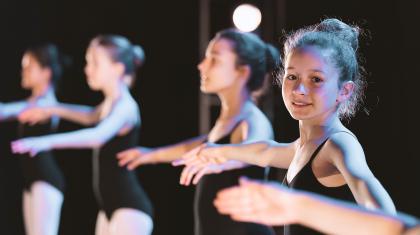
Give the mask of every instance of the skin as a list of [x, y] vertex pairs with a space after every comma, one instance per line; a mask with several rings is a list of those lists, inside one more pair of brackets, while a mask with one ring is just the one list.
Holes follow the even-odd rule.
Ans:
[[[26, 113], [27, 119], [21, 118], [35, 123], [47, 117], [54, 115], [73, 121], [85, 124], [96, 124], [95, 126], [75, 131], [38, 137], [20, 139], [12, 142], [12, 151], [15, 153], [28, 153], [33, 157], [39, 152], [52, 149], [75, 148], [96, 148], [100, 147], [116, 135], [125, 135], [135, 126], [140, 124], [139, 112], [136, 101], [132, 98], [124, 81], [124, 65], [111, 59], [106, 48], [95, 44], [91, 44], [86, 53], [86, 59], [87, 63], [85, 69], [88, 85], [92, 90], [101, 91], [104, 96], [103, 102], [95, 109], [77, 105], [66, 105], [60, 104], [42, 109], [34, 109], [30, 110]], [[153, 223], [150, 216], [141, 211], [128, 208], [119, 208], [113, 214], [109, 221], [104, 215], [102, 211], [99, 212], [97, 219], [96, 234], [151, 234]]]
[[317, 180], [325, 187], [337, 187], [347, 184], [358, 203], [368, 208], [379, 208], [390, 213], [395, 213], [395, 208], [388, 194], [372, 173], [367, 165], [362, 147], [352, 133], [340, 121], [338, 111], [339, 105], [350, 97], [354, 87], [354, 83], [350, 81], [340, 83], [339, 78], [340, 72], [335, 66], [327, 51], [314, 47], [307, 47], [295, 50], [286, 56], [285, 67], [286, 71], [282, 82], [282, 92], [284, 103], [291, 116], [299, 121], [299, 127], [300, 137], [292, 143], [277, 143], [273, 141], [265, 141], [242, 145], [212, 145], [203, 147], [200, 151], [183, 156], [188, 167], [193, 167], [197, 165], [221, 163], [232, 160], [236, 160], [251, 164], [262, 166], [270, 166], [288, 169], [287, 178], [289, 183], [308, 162], [312, 154], [323, 141], [327, 140], [325, 144], [312, 163], [311, 168]]
[[[236, 54], [232, 51], [232, 46], [230, 41], [223, 38], [211, 41], [206, 51], [206, 56], [198, 66], [200, 73], [200, 88], [203, 93], [210, 94], [216, 94], [219, 98], [221, 102], [221, 109], [220, 114], [215, 124], [208, 135], [197, 137], [177, 144], [152, 149], [138, 148], [130, 149], [119, 154], [120, 165], [133, 169], [143, 164], [160, 163], [169, 163], [173, 161], [181, 159], [182, 155], [187, 153], [196, 151], [202, 147], [203, 141], [207, 138], [208, 142], [215, 142], [227, 134], [232, 132], [231, 142], [236, 143], [251, 141], [255, 141], [274, 138], [271, 126], [264, 114], [259, 110], [251, 100], [250, 92], [246, 86], [251, 69], [247, 66], [238, 66], [236, 63]], [[181, 174], [180, 183], [186, 185], [192, 183], [196, 184], [202, 176], [212, 173], [219, 173], [223, 171], [245, 167], [248, 165], [237, 161], [226, 161], [223, 165], [215, 164], [196, 166], [192, 168], [185, 168]], [[173, 165], [179, 165], [183, 163], [178, 162]], [[194, 176], [190, 172], [194, 172]]]
[[[420, 228], [418, 221], [413, 217], [391, 216], [382, 213], [369, 211], [350, 203], [344, 202], [314, 194], [296, 190], [291, 190], [277, 183], [266, 183], [245, 179], [241, 179], [239, 185], [220, 191], [215, 199], [214, 203], [219, 212], [230, 216], [236, 221], [260, 223], [273, 226], [277, 225], [292, 224], [300, 224], [326, 234], [338, 234], [342, 235], [351, 234], [382, 234], [386, 235], [413, 234], [420, 234]], [[412, 227], [412, 228], [404, 232], [404, 225]]]
[[[44, 234], [53, 235], [58, 233], [61, 208], [63, 200], [63, 194], [54, 186], [44, 181], [39, 180], [30, 185], [29, 190], [24, 190], [22, 199], [22, 204], [25, 230], [27, 234]], [[53, 88], [51, 83], [52, 73], [50, 67], [43, 67], [38, 61], [30, 52], [26, 52], [22, 57], [21, 84], [22, 88], [31, 91], [31, 95], [26, 100], [7, 103], [0, 103], [0, 121], [4, 121], [10, 119], [15, 119], [26, 110], [36, 105], [41, 106], [47, 106], [57, 103]]]

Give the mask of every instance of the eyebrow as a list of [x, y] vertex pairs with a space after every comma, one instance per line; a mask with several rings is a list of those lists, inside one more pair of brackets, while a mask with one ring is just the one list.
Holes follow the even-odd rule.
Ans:
[[[310, 71], [315, 72], [321, 73], [324, 74], [326, 73], [320, 69], [310, 69]], [[290, 66], [285, 69], [287, 70], [293, 70], [296, 68], [294, 67]]]

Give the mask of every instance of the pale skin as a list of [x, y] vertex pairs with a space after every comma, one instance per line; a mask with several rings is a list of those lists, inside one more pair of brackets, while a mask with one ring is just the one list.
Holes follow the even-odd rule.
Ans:
[[[227, 134], [232, 132], [231, 139], [231, 143], [238, 143], [261, 140], [272, 139], [273, 135], [271, 124], [265, 116], [255, 105], [251, 100], [250, 93], [246, 85], [251, 69], [247, 66], [240, 66], [236, 65], [236, 54], [232, 51], [231, 42], [225, 39], [212, 40], [207, 49], [205, 58], [198, 66], [201, 77], [201, 91], [205, 93], [216, 94], [219, 98], [221, 102], [221, 109], [220, 114], [215, 124], [208, 135], [198, 137], [176, 144], [168, 146], [156, 148], [152, 150], [140, 147], [127, 150], [118, 154], [119, 162], [121, 166], [127, 166], [129, 170], [145, 164], [165, 163], [169, 163], [179, 159], [188, 152], [197, 150], [204, 141], [214, 142], [222, 138]], [[211, 164], [200, 168], [196, 167], [188, 169], [196, 173], [195, 178], [186, 178], [185, 169], [181, 176], [180, 183], [187, 185], [191, 183], [196, 184], [202, 176], [211, 173], [219, 173], [223, 171], [245, 167], [248, 165], [237, 161], [227, 161], [223, 164]]]
[[[27, 235], [35, 235], [39, 234], [52, 235], [58, 234], [59, 223], [63, 196], [62, 192], [49, 183], [40, 180], [33, 183], [28, 190], [23, 191], [22, 204], [25, 230]], [[31, 95], [26, 100], [7, 103], [0, 103], [0, 121], [15, 119], [23, 112], [27, 109], [33, 106], [47, 106], [56, 104], [57, 102], [51, 82], [52, 74], [50, 67], [43, 67], [31, 53], [27, 51], [22, 58], [22, 74], [21, 86], [31, 91]], [[54, 121], [58, 121], [56, 118]]]
[[285, 65], [285, 73], [282, 85], [282, 94], [286, 107], [293, 118], [299, 120], [299, 127], [300, 137], [295, 141], [289, 144], [266, 141], [240, 145], [209, 145], [192, 154], [184, 155], [184, 163], [191, 166], [196, 165], [222, 163], [229, 160], [235, 160], [264, 167], [270, 166], [287, 169], [287, 181], [291, 182], [296, 175], [306, 164], [315, 150], [324, 140], [328, 139], [323, 147], [314, 160], [311, 168], [318, 181], [325, 187], [335, 187], [347, 184], [358, 203], [368, 208], [378, 208], [390, 213], [395, 213], [395, 208], [391, 199], [383, 187], [374, 176], [367, 165], [362, 147], [352, 133], [341, 123], [338, 113], [338, 106], [350, 97], [355, 85], [350, 81], [338, 84], [339, 70], [329, 61], [327, 52], [311, 46], [290, 53], [286, 58]]
[[[418, 221], [414, 218], [406, 216], [392, 216], [378, 211], [374, 212], [365, 209], [350, 203], [344, 202], [310, 193], [296, 190], [292, 190], [277, 183], [265, 183], [257, 181], [245, 179], [241, 179], [239, 185], [234, 187], [222, 190], [218, 193], [214, 203], [219, 212], [231, 216], [233, 220], [258, 223], [274, 226], [278, 226], [286, 224], [299, 224], [319, 231], [325, 234], [335, 234], [342, 235], [359, 234], [363, 235], [378, 234], [390, 235], [413, 234], [420, 234], [420, 227]], [[404, 225], [413, 226], [413, 228], [404, 232]]]
[[[136, 103], [123, 80], [125, 67], [122, 63], [113, 61], [110, 57], [106, 49], [98, 45], [92, 45], [87, 49], [86, 58], [87, 63], [85, 69], [88, 84], [91, 89], [101, 91], [104, 95], [104, 101], [95, 109], [85, 108], [81, 106], [65, 105], [59, 105], [42, 110], [41, 108], [29, 110], [22, 119], [31, 122], [37, 122], [51, 115], [57, 116], [86, 125], [93, 124], [97, 124], [93, 127], [70, 132], [23, 139], [12, 142], [12, 150], [16, 153], [28, 153], [33, 157], [39, 152], [52, 149], [77, 148], [97, 148], [101, 146], [116, 135], [124, 135], [137, 125], [140, 125], [139, 111]], [[132, 234], [151, 234], [153, 223], [150, 216], [141, 211], [128, 208], [120, 208], [115, 211], [109, 221], [104, 215], [102, 211], [99, 212], [97, 221], [96, 232], [97, 235]], [[32, 118], [32, 111], [34, 115]]]

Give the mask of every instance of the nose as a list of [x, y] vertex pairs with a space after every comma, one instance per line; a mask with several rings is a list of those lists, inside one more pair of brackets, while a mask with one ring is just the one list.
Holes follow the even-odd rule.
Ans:
[[293, 93], [299, 95], [306, 95], [307, 93], [307, 89], [304, 84], [304, 83], [298, 80], [296, 83], [296, 84], [293, 90]]
[[204, 59], [197, 65], [197, 69], [202, 72], [204, 71], [206, 62], [206, 59]]

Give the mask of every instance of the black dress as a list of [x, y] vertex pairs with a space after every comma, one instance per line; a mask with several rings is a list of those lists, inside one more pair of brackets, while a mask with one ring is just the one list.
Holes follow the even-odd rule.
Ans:
[[[274, 234], [272, 228], [262, 225], [253, 223], [237, 222], [231, 219], [229, 216], [220, 214], [213, 204], [216, 194], [222, 189], [237, 185], [241, 176], [245, 176], [256, 179], [265, 179], [265, 168], [251, 166], [245, 168], [226, 171], [219, 174], [215, 174], [205, 175], [199, 182], [196, 188], [194, 206], [195, 228], [195, 235], [263, 235]], [[222, 144], [226, 144], [230, 143], [231, 133], [215, 143]]]
[[108, 219], [111, 219], [113, 212], [121, 208], [129, 208], [139, 210], [151, 216], [152, 216], [152, 207], [151, 202], [138, 181], [135, 171], [130, 171], [125, 168], [118, 165], [118, 159], [116, 158], [116, 154], [121, 151], [131, 148], [137, 145], [138, 133], [138, 127], [134, 128], [128, 133], [122, 136], [116, 136], [109, 140], [100, 148], [93, 151], [93, 184], [95, 196], [98, 203], [99, 208], [104, 211]]
[[[312, 170], [312, 163], [314, 159], [328, 139], [327, 139], [315, 150], [307, 164], [303, 167], [293, 179], [289, 184], [287, 181], [287, 175], [282, 182], [290, 188], [302, 190], [319, 194], [324, 196], [347, 201], [356, 202], [347, 184], [337, 187], [327, 187], [321, 184], [317, 179]], [[290, 225], [284, 225], [284, 235], [313, 235], [324, 234], [319, 232], [297, 224]]]
[[[29, 154], [24, 154], [19, 156], [21, 167], [23, 174], [23, 181], [24, 190], [29, 191], [32, 184], [37, 181], [42, 181], [48, 183], [63, 193], [64, 193], [65, 183], [64, 177], [54, 158], [52, 151], [44, 151], [39, 153], [35, 157], [30, 157]], [[19, 138], [47, 135], [52, 133], [54, 128], [53, 127], [52, 120], [51, 122], [31, 126], [26, 124], [19, 124], [18, 129], [18, 134]]]

